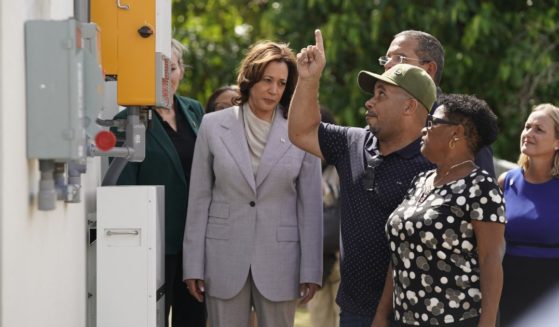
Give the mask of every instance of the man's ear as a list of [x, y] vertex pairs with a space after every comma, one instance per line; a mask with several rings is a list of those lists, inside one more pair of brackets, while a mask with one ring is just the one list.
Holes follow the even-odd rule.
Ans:
[[406, 105], [404, 109], [404, 114], [409, 115], [413, 114], [418, 110], [420, 109], [418, 100], [417, 100], [414, 98], [410, 98], [406, 100]]
[[437, 65], [435, 61], [429, 61], [429, 62], [424, 65], [426, 65], [426, 69], [425, 70], [431, 77], [436, 84], [436, 81], [435, 79], [438, 68]]

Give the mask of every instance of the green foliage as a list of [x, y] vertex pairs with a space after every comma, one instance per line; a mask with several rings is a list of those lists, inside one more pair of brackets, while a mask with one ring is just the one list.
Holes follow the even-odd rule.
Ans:
[[385, 0], [288, 0], [280, 1], [256, 0], [245, 1], [235, 0], [173, 0], [174, 36], [191, 49], [184, 61], [192, 67], [187, 73], [180, 92], [204, 102], [216, 87], [235, 82], [237, 65], [250, 44], [262, 39], [289, 42], [295, 52], [314, 41], [313, 30], [320, 27], [324, 35], [327, 59], [327, 65], [321, 81], [320, 102], [332, 109], [341, 124], [364, 126], [363, 105], [368, 96], [360, 92], [356, 84], [356, 75], [360, 70], [383, 71], [376, 59], [385, 53], [395, 33], [407, 29], [423, 30], [436, 36], [443, 44], [446, 52], [445, 65], [441, 87], [446, 92], [474, 94], [488, 102], [500, 119], [501, 134], [494, 146], [495, 153], [500, 157], [515, 161], [518, 154], [519, 134], [523, 123], [533, 105], [543, 102], [559, 103], [559, 90], [556, 77], [559, 67], [559, 0], [500, 0], [494, 1], [472, 0], [393, 1]]

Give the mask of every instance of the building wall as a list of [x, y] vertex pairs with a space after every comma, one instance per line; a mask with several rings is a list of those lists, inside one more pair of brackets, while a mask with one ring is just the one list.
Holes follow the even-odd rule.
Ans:
[[64, 19], [73, 16], [73, 0], [29, 0], [7, 1], [1, 0], [0, 5], [0, 327], [73, 327], [86, 326], [87, 293], [86, 288], [86, 263], [87, 233], [86, 213], [94, 210], [94, 201], [91, 197], [98, 181], [98, 159], [90, 159], [88, 163], [88, 173], [83, 179], [86, 192], [81, 195], [88, 200], [77, 204], [69, 204], [59, 201], [54, 211], [38, 211], [36, 202], [39, 174], [37, 160], [29, 160], [26, 156], [26, 127], [24, 45], [24, 21], [31, 19]]

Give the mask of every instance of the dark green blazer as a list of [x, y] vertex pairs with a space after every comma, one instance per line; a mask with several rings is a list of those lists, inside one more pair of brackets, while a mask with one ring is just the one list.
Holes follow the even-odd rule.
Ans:
[[[155, 116], [146, 132], [146, 156], [143, 162], [129, 162], [118, 179], [117, 185], [163, 185], [165, 189], [165, 255], [177, 254], [182, 248], [182, 243], [186, 218], [189, 192], [189, 182], [185, 178], [178, 153], [159, 120]], [[174, 101], [178, 104], [178, 109], [184, 114], [192, 130], [197, 134], [204, 112], [203, 108], [198, 101], [185, 97], [175, 96]], [[126, 110], [122, 110], [115, 118], [126, 119]]]

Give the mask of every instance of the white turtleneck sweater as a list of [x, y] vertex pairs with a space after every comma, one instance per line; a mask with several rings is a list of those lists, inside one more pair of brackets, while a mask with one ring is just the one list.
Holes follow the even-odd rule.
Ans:
[[276, 111], [274, 110], [272, 118], [272, 122], [268, 122], [257, 117], [250, 108], [248, 103], [245, 103], [242, 108], [243, 118], [245, 130], [253, 171], [255, 177], [259, 166], [261, 157], [263, 153], [272, 124], [273, 120], [274, 120]]

